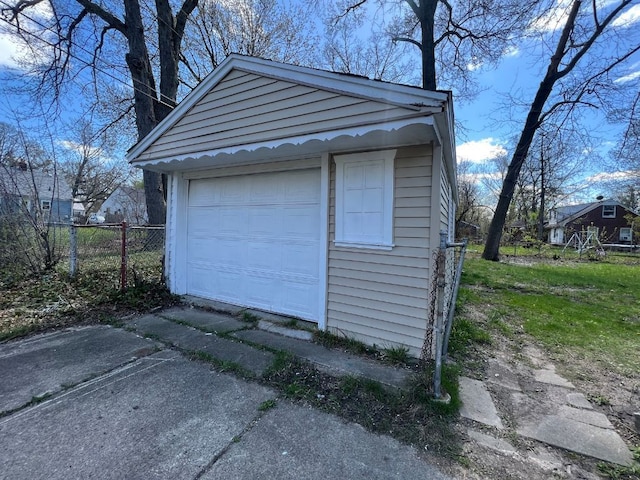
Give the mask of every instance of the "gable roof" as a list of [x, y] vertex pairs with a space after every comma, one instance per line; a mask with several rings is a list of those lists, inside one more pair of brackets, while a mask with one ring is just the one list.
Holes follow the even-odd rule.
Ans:
[[232, 54], [197, 87], [151, 132], [127, 152], [127, 158], [133, 165], [159, 171], [168, 171], [178, 168], [203, 168], [233, 163], [237, 154], [262, 160], [299, 154], [301, 144], [308, 155], [327, 150], [327, 144], [335, 151], [374, 149], [394, 141], [400, 144], [420, 144], [433, 140], [443, 147], [443, 154], [454, 173], [455, 144], [453, 129], [453, 116], [450, 93], [427, 91], [420, 88], [372, 80], [362, 77], [285, 64], [263, 59]]
[[629, 208], [617, 201], [610, 199], [599, 200], [601, 201], [573, 205], [555, 208], [556, 216], [556, 220], [555, 224], [550, 224], [549, 227], [559, 226], [563, 227], [599, 207], [605, 205], [613, 205], [622, 207], [635, 215], [639, 215], [638, 213]]
[[49, 200], [53, 199], [62, 200], [71, 200], [72, 194], [71, 189], [65, 180], [58, 174], [38, 169], [34, 169], [15, 167], [8, 167], [0, 166], [0, 194], [3, 193], [14, 195], [34, 197], [37, 195], [40, 200]]

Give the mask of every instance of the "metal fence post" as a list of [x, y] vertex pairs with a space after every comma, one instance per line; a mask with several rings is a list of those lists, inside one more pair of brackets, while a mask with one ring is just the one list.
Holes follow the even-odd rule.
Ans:
[[444, 336], [443, 353], [443, 361], [446, 361], [448, 356], [448, 345], [452, 327], [456, 301], [458, 294], [462, 272], [468, 241], [466, 237], [461, 244], [456, 244], [456, 246], [462, 245], [459, 260], [455, 274], [453, 290], [451, 298]]
[[120, 281], [121, 291], [126, 290], [127, 286], [127, 225], [126, 220], [122, 222], [121, 230], [122, 234], [121, 235], [121, 276]]
[[437, 301], [436, 318], [434, 324], [434, 334], [436, 342], [434, 378], [434, 396], [436, 400], [440, 400], [442, 395], [441, 387], [442, 351], [442, 343], [443, 339], [442, 332], [444, 320], [444, 310], [446, 278], [446, 257], [447, 239], [448, 235], [446, 231], [440, 231], [440, 242], [437, 260]]
[[70, 259], [69, 268], [69, 274], [71, 278], [74, 278], [77, 272], [77, 229], [75, 225], [71, 223], [69, 233], [70, 231], [70, 250], [69, 255]]

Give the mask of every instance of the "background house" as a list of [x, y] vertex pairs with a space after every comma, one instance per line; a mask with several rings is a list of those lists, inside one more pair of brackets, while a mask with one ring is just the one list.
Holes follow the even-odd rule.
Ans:
[[550, 211], [548, 224], [549, 234], [549, 243], [563, 245], [567, 243], [575, 233], [590, 232], [597, 237], [600, 243], [628, 245], [633, 244], [633, 235], [628, 216], [639, 217], [638, 213], [614, 200], [599, 200], [601, 201], [555, 208]]
[[318, 324], [319, 328], [381, 346], [406, 346], [413, 355], [419, 355], [429, 324], [434, 251], [439, 246], [441, 230], [453, 241], [457, 192], [452, 102], [450, 94], [232, 54], [126, 156], [133, 165], [168, 174], [165, 274], [170, 291], [293, 316]]
[[69, 223], [72, 219], [73, 202], [71, 189], [62, 177], [51, 171], [28, 168], [25, 164], [16, 166], [0, 166], [0, 210], [3, 214], [18, 215], [30, 215], [37, 220], [41, 214], [43, 221], [53, 223]]
[[146, 204], [144, 189], [130, 186], [120, 186], [114, 190], [102, 204], [99, 212], [105, 219], [105, 223], [119, 223], [123, 221], [133, 225], [142, 225], [148, 223]]

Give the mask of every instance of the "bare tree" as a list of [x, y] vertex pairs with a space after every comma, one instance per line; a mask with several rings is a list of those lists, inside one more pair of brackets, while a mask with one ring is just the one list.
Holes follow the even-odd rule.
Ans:
[[[97, 139], [90, 122], [81, 122], [77, 127], [74, 137], [59, 143], [66, 154], [58, 156], [62, 159], [59, 168], [61, 172], [71, 189], [73, 199], [83, 204], [87, 213], [96, 211], [99, 206], [116, 188], [128, 179], [128, 169], [124, 161], [109, 158], [110, 140], [104, 131]], [[73, 127], [68, 131], [73, 132]]]
[[544, 122], [555, 117], [557, 124], [561, 126], [572, 119], [571, 115], [582, 107], [594, 106], [603, 100], [603, 95], [612, 83], [609, 78], [619, 66], [630, 59], [640, 48], [637, 30], [622, 41], [611, 26], [633, 2], [633, 0], [619, 0], [612, 5], [608, 3], [602, 12], [597, 2], [584, 3], [580, 0], [572, 0], [567, 12], [559, 12], [567, 16], [556, 40], [555, 47], [543, 78], [531, 104], [506, 174], [483, 252], [483, 259], [498, 261], [499, 257], [499, 247], [507, 215], [517, 184], [519, 176], [536, 133]]
[[515, 0], [484, 0], [480, 2], [473, 0], [405, 0], [398, 2], [383, 0], [356, 0], [339, 4], [338, 13], [334, 15], [334, 23], [363, 10], [367, 4], [378, 4], [376, 21], [384, 24], [382, 30], [386, 31], [388, 41], [405, 42], [417, 47], [420, 56], [422, 84], [423, 89], [449, 88], [457, 91], [459, 96], [473, 83], [472, 72], [483, 65], [497, 61], [514, 45], [514, 41], [536, 16], [541, 7], [541, 0], [522, 2]]
[[59, 261], [61, 254], [59, 247], [60, 229], [54, 223], [70, 221], [71, 212], [71, 199], [68, 189], [58, 174], [56, 161], [50, 155], [46, 161], [40, 157], [44, 151], [43, 147], [35, 148], [36, 142], [19, 129], [8, 130], [15, 136], [10, 142], [0, 142], [0, 187], [0, 242], [3, 246], [0, 250], [0, 268], [5, 275], [8, 271], [18, 278], [26, 273], [38, 273], [52, 268]]
[[[179, 82], [178, 72], [182, 42], [188, 17], [197, 6], [199, 0], [185, 0], [174, 11], [170, 0], [157, 0], [152, 7], [141, 0], [126, 0], [120, 5], [87, 0], [77, 0], [70, 2], [59, 2], [55, 0], [20, 0], [11, 4], [3, 0], [1, 12], [4, 20], [15, 26], [27, 45], [36, 51], [38, 43], [47, 43], [49, 56], [37, 55], [41, 90], [52, 90], [57, 97], [67, 79], [74, 74], [73, 61], [81, 56], [90, 55], [89, 67], [94, 75], [101, 73], [116, 77], [122, 74], [121, 63], [114, 65], [115, 53], [123, 46], [126, 68], [133, 90], [133, 102], [138, 140], [144, 138], [176, 105]], [[150, 223], [164, 223], [165, 211], [161, 175], [155, 172], [145, 171], [143, 177]], [[39, 16], [35, 10], [37, 6], [51, 11], [48, 17]]]
[[186, 68], [182, 75], [182, 81], [194, 86], [231, 53], [260, 57], [293, 64], [315, 63], [310, 52], [317, 48], [319, 40], [313, 18], [303, 4], [296, 2], [288, 2], [272, 0], [240, 0], [228, 1], [200, 0], [199, 5], [187, 25], [181, 59]]

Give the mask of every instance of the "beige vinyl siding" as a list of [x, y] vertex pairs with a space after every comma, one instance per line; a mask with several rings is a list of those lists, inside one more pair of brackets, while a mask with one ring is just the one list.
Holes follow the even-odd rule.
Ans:
[[165, 158], [198, 152], [203, 152], [234, 145], [277, 139], [356, 126], [379, 120], [382, 111], [387, 121], [415, 115], [415, 111], [382, 103], [348, 96], [341, 94], [248, 73], [233, 71], [144, 152], [139, 158], [145, 160]]
[[331, 161], [330, 180], [328, 290], [327, 326], [331, 332], [352, 336], [365, 342], [383, 347], [402, 345], [408, 347], [413, 355], [419, 355], [424, 338], [429, 307], [428, 298], [432, 261], [429, 247], [431, 198], [432, 151], [430, 146], [399, 148], [395, 158], [393, 250], [381, 250], [337, 247], [333, 244], [335, 224], [335, 163]]

